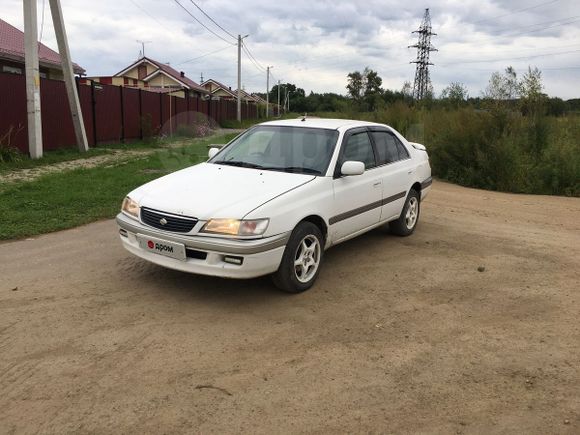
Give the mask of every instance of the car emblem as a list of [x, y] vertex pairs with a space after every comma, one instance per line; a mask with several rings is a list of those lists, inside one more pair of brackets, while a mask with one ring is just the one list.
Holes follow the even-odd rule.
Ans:
[[165, 225], [169, 222], [164, 218], [161, 218], [159, 222], [160, 224], [164, 226]]

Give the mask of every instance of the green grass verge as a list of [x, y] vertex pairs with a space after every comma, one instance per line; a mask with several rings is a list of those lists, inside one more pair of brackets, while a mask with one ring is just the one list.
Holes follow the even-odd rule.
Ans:
[[86, 152], [81, 152], [75, 149], [63, 149], [46, 151], [41, 159], [32, 159], [25, 155], [21, 155], [20, 160], [7, 162], [0, 162], [0, 173], [6, 172], [19, 169], [26, 169], [39, 167], [57, 163], [93, 157], [94, 156], [106, 154], [113, 150], [152, 149], [156, 149], [172, 143], [195, 140], [201, 140], [197, 139], [178, 136], [158, 138], [120, 143], [100, 144], [96, 147], [91, 148]]
[[91, 157], [108, 153], [107, 149], [95, 148], [91, 148], [88, 152], [82, 153], [77, 150], [71, 149], [66, 149], [50, 151], [46, 152], [42, 158], [38, 159], [31, 159], [27, 156], [22, 155], [20, 160], [7, 162], [0, 162], [0, 173], [18, 169], [23, 169], [34, 168], [57, 163]]
[[0, 226], [0, 240], [21, 238], [74, 227], [107, 218], [112, 218], [118, 213], [122, 199], [130, 191], [142, 184], [166, 174], [207, 159], [207, 145], [218, 141], [225, 143], [237, 135], [230, 134], [199, 141], [181, 148], [156, 150], [152, 155], [136, 160], [123, 163], [113, 167], [98, 167], [87, 169], [81, 169], [46, 175], [33, 181], [9, 183], [0, 188], [0, 215], [2, 219]]

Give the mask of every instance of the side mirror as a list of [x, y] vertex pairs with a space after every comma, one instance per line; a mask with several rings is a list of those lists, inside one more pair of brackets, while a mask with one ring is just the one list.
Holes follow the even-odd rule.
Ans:
[[219, 148], [213, 147], [209, 149], [208, 154], [209, 159], [213, 158], [220, 150]]
[[342, 165], [341, 170], [341, 174], [346, 176], [361, 175], [365, 172], [365, 163], [358, 161], [345, 161]]

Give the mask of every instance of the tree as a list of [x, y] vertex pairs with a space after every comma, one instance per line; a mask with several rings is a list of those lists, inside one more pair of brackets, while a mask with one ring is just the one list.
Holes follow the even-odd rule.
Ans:
[[503, 74], [499, 72], [492, 73], [487, 87], [484, 93], [484, 98], [497, 101], [506, 100], [512, 100], [518, 97], [520, 87], [517, 80], [517, 74], [513, 67], [510, 66], [506, 68]]
[[346, 88], [347, 88], [348, 94], [352, 99], [358, 102], [361, 98], [363, 94], [364, 88], [364, 79], [362, 74], [358, 71], [354, 71], [347, 75], [348, 81]]
[[467, 88], [463, 84], [459, 82], [451, 82], [441, 93], [441, 99], [447, 99], [453, 102], [461, 102], [467, 100], [469, 96]]
[[410, 101], [411, 101], [413, 97], [412, 86], [410, 82], [409, 81], [405, 81], [401, 90], [401, 92], [403, 95], [405, 100]]
[[544, 94], [542, 93], [543, 85], [541, 75], [541, 71], [536, 67], [532, 68], [530, 65], [527, 72], [524, 75], [519, 83], [519, 92], [522, 98], [529, 101], [537, 101], [543, 98]]
[[381, 98], [383, 91], [381, 87], [382, 83], [382, 79], [377, 72], [366, 66], [362, 73], [358, 71], [351, 72], [347, 76], [348, 82], [346, 87], [348, 91], [348, 95], [358, 104], [360, 110], [365, 110], [374, 111], [382, 102]]
[[380, 94], [383, 92], [381, 87], [382, 83], [382, 79], [377, 72], [366, 67], [363, 73], [364, 83], [364, 95], [366, 96]]

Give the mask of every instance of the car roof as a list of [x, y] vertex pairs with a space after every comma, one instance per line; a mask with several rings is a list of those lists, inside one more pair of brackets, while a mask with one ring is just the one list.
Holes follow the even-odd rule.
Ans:
[[313, 118], [305, 118], [301, 117], [296, 119], [291, 119], [271, 121], [262, 123], [259, 125], [274, 126], [307, 127], [314, 128], [319, 128], [339, 130], [345, 128], [350, 128], [360, 126], [385, 126], [385, 124], [381, 124], [363, 121], [346, 119]]

